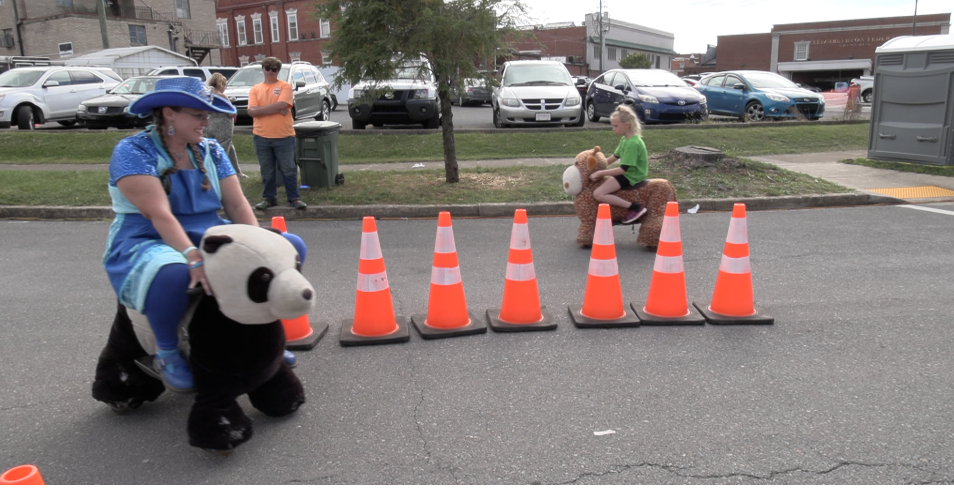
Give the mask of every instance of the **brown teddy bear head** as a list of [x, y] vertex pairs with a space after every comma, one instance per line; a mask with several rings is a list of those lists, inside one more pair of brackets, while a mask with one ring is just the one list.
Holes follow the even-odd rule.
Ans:
[[575, 197], [592, 184], [589, 176], [593, 171], [602, 170], [607, 168], [607, 161], [599, 146], [595, 146], [593, 149], [584, 151], [578, 154], [573, 165], [569, 166], [565, 171], [563, 175], [563, 186], [566, 193]]

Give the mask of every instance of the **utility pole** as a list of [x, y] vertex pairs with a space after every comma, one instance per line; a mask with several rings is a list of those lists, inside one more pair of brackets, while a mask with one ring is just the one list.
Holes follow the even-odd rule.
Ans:
[[605, 34], [609, 31], [610, 27], [609, 15], [608, 11], [603, 11], [603, 1], [600, 0], [600, 10], [597, 14], [600, 42], [600, 52], [599, 71], [602, 75], [604, 71], [604, 63], [606, 55], [605, 38]]
[[913, 20], [912, 31], [912, 36], [915, 36], [916, 26], [917, 6], [917, 0], [915, 0], [915, 7]]
[[105, 0], [98, 0], [96, 2], [101, 32], [102, 40], [102, 44], [104, 49], [108, 49], [109, 45], [107, 28], [106, 19], [106, 9]]

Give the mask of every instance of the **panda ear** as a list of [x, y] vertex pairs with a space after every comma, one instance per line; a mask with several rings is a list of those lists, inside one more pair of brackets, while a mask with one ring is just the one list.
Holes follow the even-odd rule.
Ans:
[[203, 242], [203, 251], [210, 254], [214, 254], [223, 245], [234, 242], [233, 241], [232, 237], [225, 235], [212, 235], [205, 238]]
[[276, 228], [272, 227], [262, 227], [262, 228], [273, 232], [279, 235], [283, 234], [282, 233], [282, 231]]

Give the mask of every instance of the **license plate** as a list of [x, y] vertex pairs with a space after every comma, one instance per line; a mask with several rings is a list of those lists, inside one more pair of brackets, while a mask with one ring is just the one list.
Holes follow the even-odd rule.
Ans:
[[550, 121], [551, 119], [551, 114], [549, 113], [536, 113], [535, 116], [535, 120], [538, 121]]

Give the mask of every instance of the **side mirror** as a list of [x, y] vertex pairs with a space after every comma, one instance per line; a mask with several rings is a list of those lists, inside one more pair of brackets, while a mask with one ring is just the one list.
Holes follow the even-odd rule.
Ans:
[[58, 81], [52, 80], [47, 80], [43, 85], [44, 88], [51, 87], [59, 86], [60, 85]]
[[733, 88], [739, 90], [745, 90], [746, 88], [745, 84], [739, 83], [735, 83], [737, 84], [734, 84]]
[[296, 81], [295, 84], [295, 88], [296, 90], [305, 87], [306, 83], [303, 81]]
[[614, 87], [616, 90], [622, 91], [620, 92], [624, 91], [624, 87], [625, 88], [623, 84], [619, 84]]

